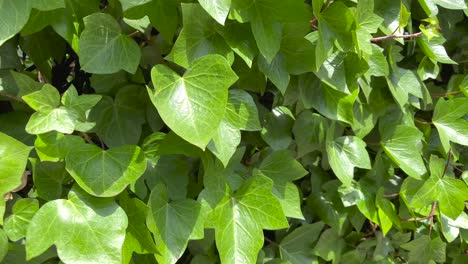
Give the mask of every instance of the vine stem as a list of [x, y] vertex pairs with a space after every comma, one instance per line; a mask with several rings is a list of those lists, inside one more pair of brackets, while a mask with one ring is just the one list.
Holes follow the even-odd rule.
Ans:
[[13, 100], [20, 103], [26, 104], [26, 102], [20, 98], [17, 97], [13, 95], [5, 93], [0, 93], [0, 96], [5, 97], [9, 99]]
[[389, 39], [395, 39], [397, 38], [408, 39], [420, 37], [423, 33], [422, 32], [418, 32], [416, 33], [404, 35], [393, 35], [395, 34], [378, 37], [375, 37], [370, 39], [371, 42], [376, 42], [383, 41]]
[[461, 93], [461, 91], [451, 91], [453, 92], [441, 93], [432, 93], [431, 96], [433, 96], [435, 98], [445, 97], [449, 95], [455, 95]]
[[83, 132], [80, 132], [80, 135], [84, 138], [87, 143], [95, 145], [93, 144], [95, 144], [92, 140], [87, 133]]
[[401, 194], [397, 193], [392, 193], [394, 194], [384, 194], [383, 197], [386, 198], [394, 198], [399, 196]]

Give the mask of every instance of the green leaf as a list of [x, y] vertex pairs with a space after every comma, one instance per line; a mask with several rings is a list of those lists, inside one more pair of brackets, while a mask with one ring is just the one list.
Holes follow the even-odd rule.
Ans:
[[102, 13], [95, 13], [84, 18], [85, 29], [81, 34], [79, 42], [79, 55], [82, 70], [92, 73], [106, 74], [114, 73], [120, 70], [124, 70], [130, 73], [135, 73], [139, 64], [141, 53], [139, 46], [129, 36], [122, 34], [120, 27], [116, 20], [110, 15]]
[[288, 86], [290, 78], [289, 74], [287, 71], [284, 59], [282, 54], [279, 54], [273, 58], [270, 62], [265, 58], [263, 56], [259, 57], [258, 62], [258, 67], [273, 84], [280, 90], [282, 94], [284, 94]]
[[33, 178], [36, 192], [37, 196], [47, 201], [62, 198], [63, 190], [62, 184], [70, 177], [65, 168], [65, 163], [61, 162], [41, 162], [36, 159], [31, 158], [30, 161], [32, 165], [33, 173]]
[[95, 130], [99, 136], [105, 143], [108, 146], [112, 148], [130, 144], [137, 144], [140, 139], [142, 129], [142, 125], [146, 122], [145, 114], [146, 98], [144, 87], [137, 85], [127, 85], [120, 88], [113, 101], [110, 97], [105, 97], [92, 109], [89, 120], [96, 123]]
[[267, 114], [264, 122], [264, 126], [261, 132], [263, 138], [274, 150], [285, 149], [290, 145], [292, 141], [291, 130], [294, 123], [294, 116], [288, 108], [283, 106], [280, 106], [273, 109], [272, 112]]
[[230, 159], [235, 152], [238, 146], [241, 141], [241, 134], [238, 128], [235, 128], [230, 122], [223, 119], [217, 129], [207, 147], [226, 167]]
[[36, 92], [31, 93], [22, 97], [22, 98], [33, 110], [38, 111], [51, 110], [51, 109], [59, 107], [60, 103], [60, 95], [56, 88], [49, 84], [45, 84], [42, 89]]
[[2, 19], [0, 22], [0, 46], [4, 44], [7, 40], [11, 38], [19, 32], [26, 23], [29, 17], [30, 12], [32, 7], [31, 5], [31, 1], [27, 0], [22, 1], [8, 0], [0, 0], [0, 16]]
[[304, 155], [308, 153], [316, 150], [320, 150], [325, 139], [327, 123], [326, 119], [322, 116], [316, 113], [306, 110], [301, 113], [297, 118], [292, 130], [293, 132], [297, 147], [297, 152], [298, 157], [302, 157]]
[[292, 184], [292, 181], [297, 180], [303, 177], [308, 173], [297, 160], [296, 161], [288, 150], [280, 150], [272, 153], [263, 160], [258, 169], [254, 174], [260, 174], [273, 180], [273, 194], [277, 197], [281, 204], [284, 214], [288, 217], [303, 219], [303, 216], [301, 210], [301, 202], [299, 192], [296, 186]]
[[466, 9], [467, 7], [467, 5], [465, 1], [461, 0], [430, 0], [428, 1], [432, 1], [436, 4], [442, 7], [449, 9]]
[[75, 128], [76, 121], [79, 117], [79, 114], [73, 110], [64, 107], [56, 108], [34, 113], [30, 118], [29, 122], [26, 126], [26, 131], [31, 134], [41, 134], [46, 133], [52, 131], [56, 131], [61, 133], [70, 134], [74, 132]]
[[216, 236], [216, 245], [220, 255], [221, 262], [226, 264], [235, 263], [255, 263], [259, 251], [263, 244], [263, 234], [262, 229], [280, 229], [289, 226], [281, 209], [281, 205], [271, 191], [273, 184], [271, 180], [263, 176], [250, 177], [234, 194], [225, 196], [209, 216], [208, 225], [215, 228]]
[[[390, 130], [383, 131], [382, 140], [382, 146], [385, 152], [395, 163], [398, 166], [408, 175], [416, 179], [420, 179], [426, 173], [426, 169], [420, 153], [422, 147], [421, 142], [423, 134], [415, 127], [403, 125], [399, 125]], [[413, 146], [410, 148], [407, 146]]]
[[158, 184], [152, 191], [150, 196], [148, 205], [150, 209], [147, 219], [148, 227], [154, 235], [158, 252], [156, 258], [159, 263], [175, 263], [182, 255], [187, 245], [189, 239], [199, 239], [203, 238], [203, 223], [201, 215], [201, 207], [198, 202], [190, 199], [185, 199], [173, 201], [169, 200], [167, 189], [164, 185]]
[[54, 244], [57, 248], [60, 259], [65, 263], [81, 263], [85, 262], [92, 263], [122, 263], [121, 251], [125, 236], [125, 230], [127, 227], [128, 221], [124, 210], [115, 203], [113, 198], [105, 199], [100, 199], [89, 196], [81, 190], [77, 188], [73, 188], [68, 195], [68, 199], [62, 199], [51, 201], [42, 206], [31, 221], [27, 231], [26, 242], [27, 260], [33, 258], [41, 254]]
[[136, 198], [129, 198], [128, 195], [123, 195], [119, 201], [120, 205], [127, 215], [128, 219], [128, 225], [124, 243], [123, 246], [123, 259], [122, 263], [129, 263], [133, 252], [140, 254], [144, 254], [157, 253], [157, 250], [151, 234], [145, 224], [148, 211], [148, 207], [140, 200]]
[[130, 184], [134, 182], [144, 173], [147, 164], [143, 153], [139, 147], [128, 145], [106, 150], [101, 149], [94, 145], [84, 144], [71, 151], [66, 157], [66, 169], [81, 187], [87, 192], [95, 196], [104, 197], [109, 197], [117, 195], [121, 192]]
[[21, 199], [16, 202], [13, 207], [13, 214], [8, 217], [5, 221], [4, 225], [4, 229], [10, 240], [15, 241], [25, 237], [28, 226], [31, 220], [39, 208], [39, 204], [38, 200], [30, 198], [24, 198], [26, 199]]
[[62, 0], [34, 0], [36, 1], [31, 1], [31, 7], [39, 10], [46, 11], [65, 7], [65, 2]]
[[322, 258], [327, 261], [339, 262], [343, 250], [345, 246], [345, 242], [338, 234], [335, 230], [331, 229], [326, 229], [321, 235], [317, 243], [312, 252], [316, 255]]
[[124, 11], [124, 16], [129, 19], [140, 19], [145, 17], [149, 18], [151, 23], [161, 34], [166, 42], [172, 43], [174, 34], [175, 34], [178, 26], [179, 14], [178, 15], [179, 2], [172, 0], [154, 0], [150, 1], [146, 0], [125, 0]]
[[341, 2], [335, 2], [328, 7], [328, 8], [318, 15], [319, 37], [318, 43], [316, 47], [316, 52], [317, 54], [315, 64], [318, 68], [327, 59], [330, 51], [332, 51], [335, 44], [340, 51], [353, 49], [353, 42], [352, 31], [356, 29], [356, 19], [348, 7]]
[[199, 1], [201, 5], [216, 21], [222, 25], [224, 25], [224, 24], [229, 12], [231, 4], [231, 0], [201, 0]]
[[442, 145], [447, 152], [450, 148], [450, 141], [456, 143], [464, 145], [468, 145], [468, 121], [462, 118], [468, 113], [468, 98], [458, 98], [447, 100], [440, 98], [435, 107], [433, 117], [433, 123], [437, 129]]
[[72, 86], [65, 92], [62, 98], [62, 102], [63, 106], [60, 106], [60, 95], [56, 88], [50, 85], [46, 84], [38, 91], [26, 95], [22, 97], [27, 104], [37, 112], [32, 115], [26, 127], [26, 131], [31, 134], [43, 134], [54, 130], [62, 133], [71, 134], [75, 130], [86, 130], [87, 126], [85, 124], [88, 110], [101, 100], [101, 95], [84, 95], [78, 96], [76, 89]]
[[229, 95], [224, 119], [230, 124], [234, 127], [241, 130], [250, 131], [256, 131], [261, 130], [260, 122], [258, 116], [258, 112], [257, 107], [251, 95], [245, 91], [236, 89], [229, 90]]
[[257, 43], [258, 48], [269, 64], [271, 62], [280, 48], [282, 29], [280, 22], [302, 22], [310, 20], [310, 16], [306, 10], [302, 2], [291, 0], [280, 1], [262, 0], [257, 0], [253, 2], [246, 0], [233, 0], [232, 3], [231, 12], [235, 19], [241, 23], [250, 22], [253, 34]]
[[234, 60], [234, 54], [230, 47], [226, 43], [217, 30], [220, 26], [217, 22], [207, 15], [205, 10], [199, 4], [182, 4], [183, 22], [183, 28], [167, 59], [185, 68], [195, 64], [195, 60], [203, 56], [211, 54], [218, 54], [226, 58], [231, 65]]
[[24, 171], [27, 163], [27, 159], [32, 148], [3, 133], [0, 132], [0, 179], [2, 184], [0, 186], [0, 207], [0, 224], [3, 224], [3, 218], [5, 202], [4, 195], [21, 185]]
[[431, 155], [430, 165], [431, 163], [431, 174], [430, 178], [426, 180], [420, 189], [416, 193], [410, 203], [413, 208], [422, 208], [429, 205], [433, 202], [438, 201], [438, 206], [441, 212], [452, 219], [456, 219], [463, 211], [465, 207], [464, 203], [468, 194], [468, 186], [463, 181], [447, 177], [443, 175], [445, 165], [443, 160]]
[[282, 239], [279, 248], [281, 256], [281, 259], [289, 261], [293, 264], [313, 263], [317, 258], [312, 254], [311, 250], [313, 247], [314, 243], [318, 238], [324, 226], [324, 222], [317, 222], [313, 224], [306, 224], [301, 226], [297, 228]]
[[65, 135], [60, 133], [54, 132], [47, 132], [49, 133], [41, 134], [37, 135], [36, 139], [34, 143], [35, 150], [39, 157], [41, 161], [49, 161], [54, 162], [59, 161], [64, 159], [68, 153], [74, 149], [77, 146], [84, 144], [84, 140], [82, 137], [73, 135]]
[[446, 51], [443, 45], [442, 45], [445, 41], [446, 40], [442, 37], [434, 37], [429, 40], [426, 36], [423, 35], [422, 37], [416, 39], [419, 46], [426, 56], [435, 60], [442, 63], [449, 64], [456, 64], [456, 62], [454, 61], [448, 56]]
[[176, 133], [184, 139], [204, 150], [220, 123], [224, 115], [228, 97], [228, 89], [237, 79], [237, 77], [230, 67], [226, 59], [218, 55], [207, 55], [194, 61], [191, 67], [187, 69], [183, 76], [180, 76], [168, 67], [162, 65], [158, 65], [154, 67], [151, 73], [153, 83], [155, 88], [154, 91], [149, 90], [150, 97], [153, 103], [156, 107], [164, 122]]
[[446, 244], [439, 237], [432, 239], [426, 235], [422, 236], [407, 243], [402, 245], [400, 247], [409, 251], [409, 262], [413, 263], [417, 263], [421, 264], [430, 263], [431, 261], [444, 263], [446, 260]]
[[0, 261], [2, 261], [5, 257], [7, 254], [9, 250], [9, 245], [8, 238], [6, 234], [3, 229], [0, 229]]
[[306, 77], [305, 84], [300, 86], [302, 94], [302, 100], [306, 108], [313, 108], [326, 117], [333, 120], [343, 121], [349, 124], [353, 124], [353, 106], [358, 94], [359, 90], [354, 90], [350, 95], [336, 90], [315, 78]]
[[226, 42], [236, 54], [240, 56], [245, 62], [249, 68], [252, 68], [252, 65], [254, 58], [258, 53], [258, 51], [255, 40], [251, 31], [251, 29], [247, 23], [241, 24], [234, 21], [227, 21], [225, 26], [218, 32], [224, 38]]
[[366, 143], [358, 137], [350, 136], [343, 136], [335, 139], [327, 139], [326, 148], [329, 162], [333, 171], [343, 184], [344, 186], [348, 186], [351, 184], [354, 174], [354, 167], [357, 167], [367, 169], [371, 169], [370, 159], [366, 149]]

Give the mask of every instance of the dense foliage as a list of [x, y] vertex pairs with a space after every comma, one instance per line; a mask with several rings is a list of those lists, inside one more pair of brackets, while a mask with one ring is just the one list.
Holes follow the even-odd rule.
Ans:
[[0, 262], [9, 264], [34, 263], [191, 263], [196, 264], [227, 263], [468, 263], [468, 9], [466, 0], [189, 0], [0, 0], [0, 197]]

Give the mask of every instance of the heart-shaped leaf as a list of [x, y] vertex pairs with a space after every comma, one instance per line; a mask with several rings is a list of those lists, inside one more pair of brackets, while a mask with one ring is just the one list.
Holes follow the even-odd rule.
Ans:
[[3, 133], [0, 132], [0, 205], [0, 224], [4, 223], [3, 222], [3, 217], [5, 202], [4, 195], [9, 192], [21, 185], [21, 180], [27, 163], [27, 159], [32, 148]]
[[207, 55], [194, 61], [191, 67], [190, 66], [182, 77], [166, 66], [162, 65], [158, 65], [154, 67], [151, 73], [153, 83], [155, 88], [154, 91], [149, 90], [150, 97], [153, 103], [156, 107], [163, 120], [174, 132], [187, 141], [203, 149], [204, 149], [212, 137], [219, 125], [224, 115], [228, 96], [228, 89], [237, 79], [236, 75], [225, 58], [219, 55]]
[[77, 264], [80, 263], [95, 263], [118, 264], [122, 264], [122, 258], [121, 253], [128, 221], [124, 210], [115, 203], [113, 198], [103, 199], [99, 199], [88, 195], [79, 188], [72, 188], [68, 195], [68, 199], [60, 199], [49, 202], [42, 206], [31, 221], [27, 231], [26, 240], [26, 248], [28, 260], [41, 254], [54, 244], [57, 248], [58, 254], [61, 260], [65, 263]]
[[84, 18], [85, 29], [81, 34], [79, 44], [79, 53], [82, 70], [93, 73], [107, 74], [114, 73], [122, 69], [130, 73], [134, 73], [138, 66], [141, 55], [140, 49], [136, 42], [127, 35], [122, 34], [119, 24], [111, 15], [102, 13], [95, 13]]
[[84, 144], [68, 154], [66, 158], [66, 169], [81, 187], [87, 192], [93, 195], [101, 197], [108, 197], [117, 195], [125, 189], [127, 185], [134, 182], [143, 174], [146, 169], [146, 160], [143, 153], [139, 147], [128, 145], [107, 150], [104, 150], [94, 145]]

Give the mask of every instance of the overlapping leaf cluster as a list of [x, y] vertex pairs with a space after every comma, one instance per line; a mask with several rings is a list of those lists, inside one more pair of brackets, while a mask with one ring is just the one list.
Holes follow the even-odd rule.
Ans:
[[184, 0], [48, 0], [0, 0], [0, 263], [278, 263], [466, 263], [468, 259], [468, 147], [468, 9], [466, 0]]

